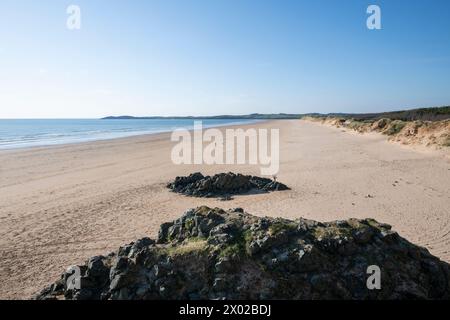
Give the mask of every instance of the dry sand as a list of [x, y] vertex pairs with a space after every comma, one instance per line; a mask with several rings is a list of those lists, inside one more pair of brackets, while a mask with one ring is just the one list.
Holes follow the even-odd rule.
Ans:
[[281, 167], [278, 180], [290, 186], [293, 190], [259, 195], [238, 196], [230, 202], [186, 197], [170, 193], [164, 185], [176, 176], [198, 171], [209, 174], [226, 171], [232, 171], [259, 175], [259, 166], [175, 166], [170, 161], [171, 142], [168, 134], [162, 134], [71, 145], [0, 152], [0, 298], [28, 298], [46, 285], [56, 280], [65, 267], [82, 262], [88, 257], [107, 253], [126, 243], [145, 236], [155, 237], [160, 223], [178, 218], [187, 208], [205, 205], [227, 208], [242, 207], [252, 214], [294, 218], [303, 217], [323, 221], [339, 219], [371, 217], [390, 224], [403, 236], [415, 243], [426, 247], [435, 255], [450, 263], [450, 162], [441, 152], [421, 152], [387, 142], [385, 136], [351, 134], [342, 130], [304, 121], [293, 120], [264, 122], [251, 126], [281, 129]]

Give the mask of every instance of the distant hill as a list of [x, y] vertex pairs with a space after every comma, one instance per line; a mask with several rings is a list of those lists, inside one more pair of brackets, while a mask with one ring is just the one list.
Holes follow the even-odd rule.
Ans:
[[261, 114], [257, 113], [245, 115], [229, 115], [207, 116], [189, 116], [167, 117], [158, 116], [140, 117], [135, 117], [126, 115], [122, 116], [109, 116], [101, 119], [108, 120], [141, 119], [192, 119], [196, 120], [219, 119], [253, 119], [258, 120], [281, 119], [299, 119], [304, 116], [317, 117], [324, 117], [328, 116], [333, 117], [351, 118], [359, 120], [377, 120], [383, 118], [388, 118], [394, 120], [412, 121], [416, 120], [431, 121], [436, 121], [450, 119], [450, 106], [444, 106], [442, 107], [423, 108], [407, 110], [377, 113], [356, 114], [346, 113], [336, 113], [322, 114], [318, 113], [298, 114], [288, 114], [284, 113], [274, 114]]
[[321, 117], [328, 116], [332, 117], [351, 118], [357, 120], [378, 120], [384, 118], [388, 118], [392, 120], [414, 121], [418, 120], [427, 121], [438, 121], [443, 120], [450, 119], [450, 106], [442, 106], [444, 107], [421, 108], [417, 109], [407, 110], [388, 112], [377, 113], [357, 114], [337, 113], [327, 114], [326, 115], [320, 114], [308, 114], [308, 116], [315, 117]]
[[128, 115], [122, 116], [110, 116], [101, 119], [106, 120], [115, 120], [120, 119], [118, 120], [129, 119], [196, 119], [200, 120], [213, 119], [269, 119], [298, 119], [303, 116], [300, 114], [287, 114], [283, 113], [277, 114], [262, 114], [254, 113], [256, 114], [242, 115], [229, 115], [207, 116], [178, 116], [168, 117], [158, 116], [140, 117], [126, 116]]

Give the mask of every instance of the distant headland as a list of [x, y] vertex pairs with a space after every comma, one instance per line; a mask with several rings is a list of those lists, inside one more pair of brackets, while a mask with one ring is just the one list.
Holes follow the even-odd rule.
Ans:
[[201, 120], [224, 119], [256, 119], [254, 120], [263, 119], [298, 119], [304, 115], [298, 114], [287, 114], [283, 113], [277, 114], [262, 114], [254, 113], [256, 114], [240, 115], [228, 115], [206, 116], [159, 116], [137, 117], [125, 115], [123, 116], [110, 116], [102, 118], [102, 120], [113, 120], [136, 119], [145, 119], [143, 120], [152, 119], [186, 119]]
[[101, 119], [104, 120], [145, 119], [191, 119], [195, 120], [222, 119], [240, 119], [263, 120], [268, 120], [277, 119], [282, 120], [295, 119], [299, 119], [303, 117], [334, 117], [351, 118], [361, 120], [377, 120], [383, 118], [388, 118], [394, 120], [413, 121], [417, 120], [428, 121], [436, 121], [450, 119], [450, 106], [443, 106], [441, 107], [422, 108], [389, 112], [373, 113], [362, 113], [358, 114], [352, 113], [331, 113], [325, 114], [317, 113], [295, 114], [280, 113], [276, 114], [264, 114], [256, 113], [244, 115], [228, 115], [206, 116], [159, 116], [137, 117], [127, 115], [119, 116], [108, 116]]

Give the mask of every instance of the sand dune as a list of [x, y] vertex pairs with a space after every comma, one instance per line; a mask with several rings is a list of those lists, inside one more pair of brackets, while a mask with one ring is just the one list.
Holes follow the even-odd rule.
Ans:
[[360, 121], [352, 119], [339, 118], [335, 117], [305, 117], [304, 120], [315, 122], [355, 131], [363, 134], [375, 132], [384, 134], [388, 136], [388, 140], [402, 144], [417, 147], [429, 147], [438, 150], [442, 150], [448, 154], [448, 149], [450, 146], [450, 119], [438, 121], [411, 121], [393, 120], [386, 118], [375, 120]]
[[28, 298], [38, 290], [56, 279], [64, 267], [84, 261], [87, 257], [108, 252], [123, 244], [148, 235], [155, 237], [159, 224], [177, 218], [185, 209], [202, 205], [227, 208], [242, 207], [252, 214], [293, 218], [302, 217], [324, 221], [340, 219], [371, 217], [390, 224], [404, 237], [417, 244], [425, 246], [435, 255], [450, 263], [450, 162], [444, 153], [432, 151], [422, 152], [387, 142], [386, 137], [378, 134], [358, 135], [310, 122], [293, 120], [260, 123], [251, 127], [280, 128], [281, 148], [281, 169], [278, 180], [290, 186], [293, 190], [267, 194], [239, 196], [228, 202], [211, 199], [189, 198], [168, 192], [164, 185], [176, 176], [198, 171], [208, 174], [230, 171], [259, 175], [259, 166], [175, 166], [170, 160], [171, 143], [168, 134], [163, 134], [56, 147], [0, 152], [0, 298]]

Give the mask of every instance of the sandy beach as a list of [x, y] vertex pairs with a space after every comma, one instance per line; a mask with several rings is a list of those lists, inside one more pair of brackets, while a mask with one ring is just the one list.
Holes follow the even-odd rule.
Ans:
[[362, 135], [343, 131], [339, 129], [299, 120], [264, 122], [241, 127], [280, 128], [280, 170], [278, 180], [290, 186], [292, 190], [267, 194], [237, 196], [231, 201], [190, 198], [171, 193], [164, 187], [173, 177], [198, 171], [207, 174], [229, 171], [259, 175], [259, 166], [192, 166], [172, 164], [170, 157], [173, 144], [168, 133], [78, 144], [0, 152], [0, 299], [26, 299], [58, 278], [64, 268], [82, 262], [89, 257], [108, 253], [122, 245], [146, 236], [155, 237], [161, 223], [178, 218], [186, 209], [203, 205], [226, 208], [243, 207], [250, 213], [261, 216], [279, 216], [293, 219], [303, 217], [321, 221], [370, 217], [392, 225], [401, 235], [414, 243], [424, 246], [441, 259], [450, 263], [450, 160], [443, 153], [430, 150], [416, 150], [387, 141], [385, 136], [376, 134]]

